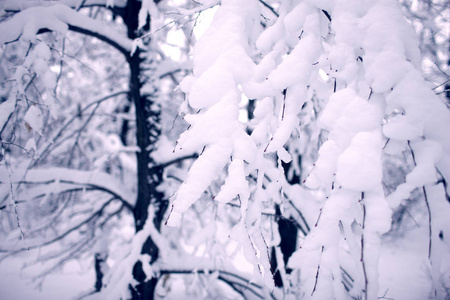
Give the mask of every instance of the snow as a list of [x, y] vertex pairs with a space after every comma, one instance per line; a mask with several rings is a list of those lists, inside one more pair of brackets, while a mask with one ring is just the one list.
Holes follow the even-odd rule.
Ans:
[[[20, 170], [23, 172], [15, 172], [12, 177], [13, 182], [17, 182], [21, 180], [33, 183], [41, 183], [48, 182], [54, 186], [50, 189], [46, 189], [48, 193], [55, 193], [63, 191], [66, 186], [66, 184], [73, 187], [73, 185], [84, 186], [96, 186], [118, 196], [125, 201], [132, 205], [135, 201], [135, 197], [133, 193], [120, 182], [120, 181], [109, 174], [99, 171], [86, 171], [64, 168], [53, 167], [44, 169], [44, 168], [28, 170]], [[5, 182], [9, 181], [8, 175], [4, 172], [0, 172], [0, 181]], [[39, 195], [42, 191], [38, 186], [36, 189], [36, 195]], [[34, 196], [32, 187], [28, 191], [30, 197]]]
[[223, 68], [221, 65], [216, 64], [203, 73], [192, 85], [190, 89], [189, 101], [189, 105], [193, 108], [198, 110], [209, 106], [218, 102], [227, 94], [229, 90], [236, 86], [232, 73]]
[[313, 63], [317, 62], [317, 54], [320, 52], [319, 43], [316, 36], [312, 35], [306, 35], [299, 41], [297, 45], [292, 51], [275, 70], [270, 73], [268, 79], [272, 86], [280, 90], [293, 85], [299, 82], [307, 82], [310, 78], [313, 67]]
[[418, 138], [423, 135], [423, 129], [415, 123], [408, 122], [408, 118], [403, 115], [396, 115], [388, 121], [388, 123], [383, 125], [383, 134], [387, 137], [391, 139], [400, 140], [414, 140]]
[[235, 132], [240, 130], [239, 122], [237, 119], [239, 114], [238, 99], [238, 95], [236, 91], [230, 91], [217, 103], [210, 107], [208, 111], [195, 114], [189, 114], [184, 117], [185, 121], [191, 124], [191, 128], [180, 136], [177, 147], [188, 150], [200, 151], [204, 145], [215, 142], [223, 142], [222, 139], [228, 140]]
[[365, 75], [374, 92], [382, 93], [387, 91], [394, 87], [406, 74], [408, 71], [412, 70], [412, 66], [406, 61], [404, 56], [396, 52], [387, 50], [373, 57], [366, 55], [365, 59], [369, 66]]
[[315, 12], [314, 7], [306, 1], [300, 3], [296, 6], [285, 16], [284, 20], [281, 18], [279, 19], [284, 21], [284, 25], [288, 32], [296, 33], [300, 31], [303, 27], [306, 20], [308, 16]]
[[209, 27], [211, 23], [215, 13], [217, 9], [217, 5], [208, 9], [205, 9], [200, 12], [196, 20], [196, 25], [193, 30], [193, 33], [195, 37], [196, 37], [198, 41], [204, 34]]
[[432, 215], [431, 223], [432, 227], [431, 243], [431, 270], [433, 281], [433, 286], [437, 293], [436, 298], [440, 298], [444, 299], [448, 293], [448, 288], [450, 285], [450, 243], [448, 237], [450, 233], [450, 228], [448, 220], [448, 215], [450, 212], [448, 201], [443, 192], [442, 186], [436, 185], [427, 188], [427, 195], [434, 200], [430, 202], [430, 208]]
[[0, 293], [2, 300], [8, 300], [31, 299], [37, 300], [62, 299], [75, 299], [80, 293], [80, 287], [86, 287], [93, 286], [95, 281], [95, 276], [92, 268], [90, 271], [84, 270], [80, 264], [74, 263], [67, 265], [60, 271], [54, 274], [48, 275], [41, 285], [32, 281], [32, 276], [29, 271], [23, 269], [23, 261], [21, 256], [1, 262], [0, 267], [0, 275], [3, 279], [0, 283]]
[[31, 106], [30, 106], [24, 118], [24, 122], [32, 129], [36, 132], [40, 134], [42, 134], [42, 130], [44, 125], [43, 122], [41, 112], [39, 108], [33, 105]]
[[[392, 221], [391, 217], [392, 211], [387, 202], [381, 189], [379, 189], [364, 194], [364, 202], [366, 209], [366, 214], [365, 225], [367, 229], [366, 233], [373, 233], [377, 239], [390, 230]], [[376, 265], [376, 262], [373, 264]]]
[[336, 165], [337, 160], [341, 152], [340, 148], [337, 145], [334, 140], [327, 140], [321, 147], [318, 154], [318, 158], [315, 164], [313, 169], [309, 175], [305, 183], [308, 188], [314, 189], [318, 188], [322, 186], [326, 186], [331, 187], [333, 181], [335, 181]]
[[[222, 4], [215, 14], [211, 25], [194, 47], [194, 76], [182, 82], [181, 87], [184, 91], [189, 91], [188, 100], [189, 106], [199, 111], [195, 114], [188, 114], [183, 117], [192, 127], [181, 135], [177, 143], [177, 149], [203, 152], [191, 168], [187, 178], [178, 191], [168, 223], [172, 226], [179, 224], [182, 215], [202, 194], [209, 185], [216, 179], [227, 164], [236, 156], [229, 171], [233, 174], [239, 169], [239, 176], [243, 179], [243, 166], [235, 168], [240, 160], [250, 161], [254, 160], [251, 150], [255, 148], [249, 138], [244, 132], [239, 121], [239, 104], [241, 100], [241, 92], [238, 85], [251, 77], [254, 64], [248, 56], [248, 48], [245, 36], [245, 28], [251, 26], [253, 22], [255, 3], [249, 2], [244, 4], [234, 0], [229, 0]], [[246, 189], [238, 188], [238, 192], [231, 192], [235, 187], [231, 186], [240, 182], [237, 178], [228, 180], [230, 187], [224, 188], [222, 195], [218, 195], [221, 200], [225, 202], [230, 201], [233, 193], [240, 193], [242, 199], [246, 197], [241, 193]]]
[[168, 219], [167, 225], [172, 226], [176, 226], [180, 224], [182, 214], [200, 197], [213, 180], [217, 178], [218, 174], [226, 165], [230, 158], [231, 152], [231, 147], [226, 141], [214, 144], [206, 148], [191, 168], [185, 181], [178, 190], [176, 200]]
[[243, 160], [235, 158], [229, 165], [228, 170], [228, 176], [224, 184], [221, 188], [220, 192], [216, 195], [214, 199], [222, 203], [226, 203], [230, 202], [239, 195], [242, 195], [243, 198], [248, 198], [248, 184], [245, 178], [244, 164]]
[[381, 152], [382, 142], [380, 133], [376, 130], [371, 132], [361, 132], [355, 135], [349, 146], [339, 157], [337, 163], [336, 178], [338, 182], [342, 187], [357, 191], [368, 191], [377, 188], [381, 183], [382, 178], [381, 157]]
[[284, 26], [283, 22], [284, 18], [284, 14], [282, 13], [274, 24], [260, 34], [257, 40], [255, 46], [259, 49], [264, 53], [276, 48], [274, 44], [278, 43], [280, 39], [280, 37], [284, 36]]
[[[401, 11], [399, 3], [385, 0], [376, 2], [361, 20], [361, 26], [366, 31], [363, 43], [363, 47], [368, 54], [372, 51], [377, 52], [381, 50], [393, 50], [404, 55], [407, 60], [411, 61], [415, 68], [419, 68], [421, 59], [416, 35], [412, 27], [404, 18]], [[395, 62], [401, 66], [404, 60]]]
[[348, 145], [355, 134], [361, 131], [368, 131], [376, 129], [381, 124], [382, 112], [377, 104], [368, 101], [358, 96], [353, 89], [347, 88], [332, 94], [319, 120], [325, 129], [330, 130], [329, 139], [333, 139], [343, 150]]
[[42, 28], [46, 28], [63, 35], [68, 31], [68, 25], [79, 27], [103, 36], [115, 42], [127, 51], [131, 51], [132, 45], [132, 41], [117, 32], [109, 26], [105, 26], [102, 22], [93, 19], [81, 14], [65, 5], [57, 4], [47, 7], [32, 7], [19, 12], [6, 22], [0, 23], [0, 47], [6, 43], [20, 38], [26, 41], [35, 42], [37, 38], [37, 32]]
[[11, 114], [14, 112], [15, 108], [15, 101], [11, 98], [9, 98], [9, 99], [1, 103], [0, 104], [0, 128], [2, 128], [3, 129]]
[[[380, 278], [379, 283], [380, 297], [384, 295], [386, 298], [399, 299], [409, 299], [414, 300], [429, 299], [431, 287], [426, 269], [427, 267], [427, 262], [423, 254], [425, 249], [422, 244], [415, 242], [421, 238], [425, 238], [423, 231], [419, 234], [415, 231], [415, 235], [410, 233], [407, 237], [403, 237], [393, 243], [388, 242], [382, 244], [381, 248], [379, 268], [379, 274]], [[403, 251], [403, 249], [408, 249], [408, 251]]]
[[[7, 0], [3, 0], [2, 3], [2, 9], [7, 10], [16, 11], [25, 9], [39, 5], [40, 6], [46, 7], [54, 5], [54, 1], [27, 1]], [[73, 8], [78, 8], [80, 4], [78, 0], [58, 0], [58, 4], [59, 3], [66, 5]], [[116, 7], [122, 7], [126, 4], [126, 0], [107, 0], [107, 6]], [[83, 5], [105, 5], [105, 0], [86, 0]]]
[[[143, 0], [142, 3], [141, 8], [138, 15], [138, 29], [141, 29], [146, 25], [147, 21], [147, 17], [151, 16], [151, 20], [153, 20], [153, 18], [157, 18], [159, 12], [153, 0]], [[154, 30], [155, 30], [155, 27], [151, 26], [149, 27]], [[158, 27], [160, 26], [156, 27], [156, 28], [160, 28]]]
[[406, 182], [411, 185], [415, 187], [423, 186], [424, 185], [431, 184], [437, 181], [436, 171], [435, 166], [434, 164], [419, 164], [419, 165], [415, 167], [413, 171], [409, 173], [406, 177]]
[[[166, 226], [159, 233], [152, 221], [152, 209], [143, 230], [133, 236], [131, 244], [120, 245], [122, 256], [114, 258], [114, 265], [105, 279], [108, 284], [101, 294], [90, 298], [129, 298], [128, 284], [137, 284], [132, 275], [133, 264], [139, 260], [145, 264], [144, 271], [148, 278], [166, 268], [194, 272], [185, 282], [177, 275], [164, 276], [157, 291], [167, 298], [197, 296], [222, 297], [216, 281], [221, 271], [235, 270], [229, 266], [237, 264], [248, 289], [254, 282], [260, 284], [263, 297], [315, 299], [383, 298], [402, 299], [424, 299], [432, 297], [434, 288], [438, 299], [444, 298], [450, 272], [449, 207], [441, 177], [449, 182], [450, 170], [449, 110], [428, 86], [417, 67], [421, 61], [412, 27], [404, 20], [398, 3], [389, 0], [285, 1], [275, 7], [279, 17], [264, 9], [264, 17], [271, 16], [266, 28], [260, 25], [261, 2], [255, 1], [223, 0], [217, 8], [210, 26], [193, 48], [193, 74], [184, 78], [179, 87], [187, 96], [179, 112], [189, 126], [174, 146], [169, 137], [162, 137], [151, 157], [163, 164], [187, 155], [199, 155], [187, 173], [185, 162], [166, 170], [164, 184], [158, 187], [171, 201]], [[0, 23], [0, 45], [18, 39], [34, 43], [23, 65], [17, 68], [14, 78], [18, 100], [25, 90], [20, 81], [29, 72], [36, 72], [42, 86], [52, 92], [56, 78], [50, 67], [53, 53], [45, 43], [37, 40], [36, 32], [43, 26], [64, 35], [70, 24], [105, 36], [129, 52], [140, 43], [123, 37], [111, 27], [90, 19], [63, 5], [46, 5], [42, 7], [31, 7]], [[12, 177], [14, 184], [21, 180], [36, 183], [51, 182], [39, 187], [28, 187], [21, 196], [31, 197], [41, 194], [64, 192], [75, 185], [104, 189], [132, 205], [136, 196], [131, 187], [127, 187], [112, 175], [100, 171], [113, 153], [137, 151], [135, 147], [124, 147], [116, 134], [107, 132], [96, 137], [109, 152], [92, 161], [93, 172], [62, 168], [37, 168], [26, 171], [25, 164], [15, 168]], [[282, 275], [296, 295], [285, 294], [273, 284], [268, 252], [281, 241], [273, 215], [274, 205], [279, 205], [285, 218], [291, 218], [308, 230], [298, 236], [297, 249], [287, 262], [293, 273]], [[41, 134], [43, 127], [41, 106], [30, 105], [22, 120], [34, 131]], [[152, 0], [144, 0], [139, 17], [139, 27], [143, 26], [148, 15], [159, 16], [151, 19], [158, 23], [163, 16]], [[150, 234], [161, 251], [159, 260], [150, 267], [150, 256], [141, 254], [141, 247]], [[398, 177], [394, 183], [382, 177], [386, 154], [398, 160]], [[256, 106], [253, 119], [247, 122], [240, 118], [243, 98], [252, 99]], [[15, 108], [15, 98], [0, 103], [0, 125], [4, 125]], [[282, 162], [293, 162], [300, 184], [288, 184]], [[351, 291], [347, 292], [341, 282], [346, 275], [343, 270], [353, 277]], [[157, 75], [177, 67], [173, 61], [159, 67]], [[199, 12], [201, 8], [178, 11], [183, 16]], [[121, 161], [128, 166], [136, 165], [126, 154]], [[180, 187], [169, 179], [172, 175], [184, 180]], [[0, 182], [9, 182], [8, 172], [1, 171]], [[38, 148], [34, 139], [30, 139], [25, 148]], [[201, 1], [205, 8], [218, 3], [214, 1]], [[394, 219], [402, 210], [406, 211], [401, 222]], [[207, 294], [201, 284], [216, 291]], [[328, 20], [322, 10], [330, 14], [332, 21]], [[431, 238], [431, 256], [427, 247]], [[3, 189], [6, 197], [10, 190]]]
[[[413, 189], [436, 182], [436, 164], [446, 165], [448, 161], [440, 146], [446, 147], [448, 139], [440, 135], [443, 131], [437, 128], [447, 128], [448, 112], [429, 91], [414, 69], [417, 64], [417, 52], [411, 29], [404, 21], [395, 4], [385, 1], [381, 1], [365, 6], [341, 0], [332, 13], [332, 28], [335, 32], [335, 40], [327, 40], [336, 44], [323, 46], [329, 57], [319, 59], [320, 69], [334, 71], [329, 75], [337, 79], [337, 91], [330, 96], [319, 120], [321, 127], [328, 131], [327, 139], [320, 148], [317, 161], [306, 181], [308, 187], [321, 189], [328, 195], [317, 217], [316, 225], [306, 237], [300, 248], [290, 259], [289, 266], [301, 269], [302, 285], [304, 296], [309, 295], [313, 289], [315, 275], [319, 264], [321, 272], [318, 283], [329, 280], [339, 278], [340, 274], [333, 275], [332, 261], [346, 266], [354, 276], [354, 288], [350, 294], [359, 295], [364, 288], [364, 275], [368, 281], [367, 291], [369, 299], [381, 297], [386, 290], [386, 283], [378, 284], [381, 264], [385, 263], [386, 255], [379, 249], [392, 247], [382, 237], [390, 231], [392, 209], [397, 207], [402, 199], [408, 198]], [[386, 142], [386, 138], [392, 139], [392, 145], [388, 145], [390, 153], [401, 153], [405, 148], [405, 142], [410, 140], [417, 162], [416, 168], [406, 176], [406, 183], [399, 185], [396, 191], [386, 199], [382, 190], [382, 164], [383, 146]], [[331, 248], [340, 243], [351, 252], [354, 267], [344, 260], [344, 256], [332, 252]], [[327, 291], [322, 285], [319, 297], [346, 297], [336, 288]], [[421, 274], [414, 278], [418, 282], [423, 296], [423, 289], [430, 289]], [[337, 222], [341, 222], [344, 242], [338, 242]], [[365, 276], [361, 271], [360, 256], [364, 253]], [[426, 256], [415, 253], [410, 256], [417, 255], [426, 261]], [[434, 278], [441, 276], [442, 271], [436, 271]], [[359, 245], [364, 239], [364, 249]], [[404, 288], [407, 283], [400, 280]], [[390, 19], [385, 22], [386, 14]]]
[[333, 74], [337, 79], [343, 80], [346, 82], [351, 82], [357, 77], [358, 73], [358, 68], [355, 52], [353, 48], [346, 45], [342, 45], [338, 44], [330, 50], [329, 56], [329, 60], [335, 70]]
[[[195, 76], [198, 76], [204, 72], [216, 62], [216, 60], [229, 51], [236, 45], [243, 47], [246, 53], [246, 46], [245, 33], [246, 23], [253, 22], [253, 16], [257, 7], [253, 1], [239, 2], [234, 2], [237, 0], [228, 0], [226, 5], [222, 5], [214, 15], [214, 19], [210, 26], [205, 33], [196, 44], [193, 52], [194, 60], [194, 67], [193, 71]], [[245, 68], [241, 68], [243, 71]]]

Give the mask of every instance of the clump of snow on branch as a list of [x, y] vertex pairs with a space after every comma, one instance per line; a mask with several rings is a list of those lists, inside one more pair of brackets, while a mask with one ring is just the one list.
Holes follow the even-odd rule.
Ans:
[[192, 204], [196, 202], [211, 183], [226, 169], [228, 174], [222, 187], [216, 196], [218, 202], [227, 203], [237, 198], [240, 208], [241, 216], [240, 221], [230, 233], [230, 237], [238, 242], [243, 248], [244, 257], [254, 266], [254, 276], [262, 278], [268, 287], [273, 286], [267, 246], [259, 228], [261, 213], [261, 200], [252, 199], [246, 177], [252, 170], [263, 168], [263, 149], [267, 145], [257, 144], [245, 131], [239, 120], [239, 104], [241, 100], [241, 87], [252, 79], [255, 67], [250, 55], [252, 50], [249, 44], [258, 25], [259, 10], [257, 1], [238, 1], [231, 0], [222, 2], [215, 15], [212, 24], [196, 45], [194, 49], [194, 75], [183, 80], [180, 87], [188, 94], [184, 119], [190, 124], [190, 128], [179, 138], [175, 151], [179, 149], [200, 152], [200, 156], [191, 168], [185, 181], [179, 189], [168, 219], [168, 225], [175, 226], [180, 223], [182, 215]]
[[[189, 97], [184, 107], [185, 119], [192, 126], [179, 138], [177, 148], [202, 153], [179, 190], [168, 220], [169, 225], [178, 225], [184, 213], [225, 169], [228, 174], [215, 200], [225, 204], [238, 197], [242, 221], [234, 228], [231, 237], [238, 238], [248, 261], [267, 270], [267, 263], [262, 259], [265, 241], [257, 239], [251, 228], [260, 221], [264, 201], [280, 199], [275, 195], [280, 188], [290, 195], [290, 189], [278, 176], [281, 162], [289, 162], [294, 158], [285, 148], [293, 133], [302, 131], [299, 116], [306, 116], [302, 109], [314, 97], [323, 97], [326, 101], [317, 121], [326, 140], [320, 147], [317, 160], [305, 182], [307, 187], [321, 190], [324, 199], [319, 202], [320, 210], [310, 209], [316, 213], [315, 225], [301, 243], [301, 247], [289, 260], [288, 267], [300, 270], [300, 295], [306, 299], [338, 298], [347, 299], [347, 288], [351, 296], [358, 297], [363, 294], [369, 299], [381, 296], [378, 286], [378, 264], [383, 235], [391, 229], [391, 213], [415, 189], [434, 184], [440, 177], [449, 178], [448, 138], [441, 128], [447, 128], [450, 120], [448, 110], [427, 86], [417, 69], [420, 65], [420, 56], [413, 30], [403, 17], [398, 4], [382, 0], [374, 2], [336, 1], [328, 3], [317, 1], [302, 2], [297, 5], [281, 4], [278, 18], [260, 34], [252, 26], [248, 3], [237, 12], [234, 1], [223, 1], [210, 28], [194, 48], [194, 74], [183, 81], [181, 87]], [[388, 198], [383, 186], [383, 156], [402, 153], [408, 145], [415, 158], [415, 168]], [[254, 117], [249, 123], [252, 129], [250, 137], [243, 130], [238, 120], [240, 93], [251, 99], [257, 99]], [[435, 268], [436, 261], [447, 261], [437, 245], [430, 250], [436, 292], [438, 279], [448, 273], [448, 269]], [[346, 288], [341, 284], [345, 275], [344, 269], [353, 274], [352, 285]], [[439, 220], [443, 214], [430, 205], [430, 215]], [[262, 188], [264, 177], [278, 179]], [[257, 172], [255, 184], [248, 180], [248, 175]], [[318, 81], [320, 72], [326, 73], [325, 84]], [[238, 145], [246, 145], [248, 152], [238, 151]], [[386, 147], [390, 143], [404, 146], [395, 148]], [[270, 161], [274, 154], [279, 166]], [[256, 60], [251, 50], [261, 55]], [[437, 232], [429, 239], [435, 242]]]

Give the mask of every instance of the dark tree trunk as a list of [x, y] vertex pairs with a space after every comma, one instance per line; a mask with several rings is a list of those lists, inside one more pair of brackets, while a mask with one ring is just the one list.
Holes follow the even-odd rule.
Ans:
[[[294, 220], [290, 219], [285, 219], [282, 215], [279, 206], [275, 204], [275, 214], [277, 217], [278, 229], [280, 236], [280, 242], [279, 246], [282, 253], [285, 269], [286, 274], [291, 274], [291, 269], [286, 267], [289, 259], [291, 255], [295, 252], [297, 239], [298, 230], [295, 225]], [[275, 247], [273, 247], [271, 253], [271, 271], [274, 277], [274, 282], [277, 287], [283, 287], [282, 279], [280, 273], [278, 269], [279, 268], [276, 257], [275, 252]]]
[[[160, 230], [161, 223], [165, 212], [168, 206], [163, 194], [156, 189], [162, 180], [163, 168], [156, 165], [150, 155], [155, 150], [155, 146], [160, 134], [160, 112], [159, 108], [155, 103], [155, 99], [158, 91], [153, 81], [145, 82], [143, 71], [151, 62], [145, 61], [145, 52], [138, 48], [132, 56], [127, 57], [130, 70], [129, 95], [129, 101], [134, 104], [135, 108], [136, 122], [136, 137], [137, 145], [140, 150], [137, 154], [137, 198], [133, 213], [135, 221], [135, 230], [138, 232], [143, 229], [148, 217], [148, 209], [151, 204], [154, 208], [155, 214], [153, 221], [155, 227]], [[137, 261], [133, 268], [133, 276], [138, 283], [135, 287], [130, 285], [132, 299], [153, 299], [154, 293], [158, 278], [147, 278], [143, 270], [143, 266], [141, 261]], [[127, 27], [129, 39], [136, 39], [141, 35], [138, 31], [138, 16], [141, 6], [141, 2], [136, 0], [129, 0], [126, 9], [123, 11], [122, 16]], [[150, 254], [151, 258], [150, 263], [156, 261], [159, 255], [159, 250], [150, 235], [142, 247], [141, 254]], [[145, 94], [142, 89], [144, 84], [147, 84], [146, 91], [149, 84], [154, 84], [151, 88], [153, 94]], [[148, 30], [150, 22], [148, 17], [147, 24], [142, 30]]]
[[148, 207], [152, 203], [157, 205], [163, 201], [163, 194], [157, 191], [156, 188], [160, 183], [162, 179], [162, 168], [157, 166], [150, 156], [151, 152], [156, 149], [154, 148], [160, 133], [159, 122], [159, 110], [152, 110], [155, 106], [152, 100], [152, 95], [143, 95], [141, 91], [143, 83], [140, 82], [142, 61], [139, 56], [142, 52], [138, 49], [129, 60], [130, 70], [131, 70], [130, 79], [130, 100], [135, 104], [136, 124], [136, 134], [137, 146], [141, 149], [137, 154], [137, 172], [138, 184], [137, 199], [134, 211], [135, 224], [136, 232], [140, 231], [143, 227], [148, 216]]
[[[154, 205], [155, 213], [153, 221], [156, 228], [160, 230], [161, 222], [168, 205], [161, 192], [156, 189], [162, 180], [163, 169], [155, 164], [153, 160], [150, 156], [151, 152], [155, 149], [155, 145], [160, 134], [159, 121], [159, 110], [154, 110], [155, 106], [151, 95], [142, 94], [141, 69], [142, 71], [140, 56], [141, 52], [139, 48], [129, 60], [131, 73], [130, 76], [130, 97], [135, 106], [136, 122], [136, 132], [137, 146], [141, 149], [137, 154], [137, 173], [138, 185], [137, 198], [133, 213], [135, 221], [135, 228], [136, 232], [142, 230], [148, 217], [148, 209], [150, 205]], [[156, 278], [147, 279], [143, 271], [142, 262], [137, 261], [133, 269], [133, 276], [139, 283], [135, 288], [131, 287], [132, 299], [152, 299], [157, 282]], [[150, 263], [153, 263], [158, 258], [159, 250], [157, 246], [149, 235], [140, 252], [143, 254], [149, 254], [151, 257]]]

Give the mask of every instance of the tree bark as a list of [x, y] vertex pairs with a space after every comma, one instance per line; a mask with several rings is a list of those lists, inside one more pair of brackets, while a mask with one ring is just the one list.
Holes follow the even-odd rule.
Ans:
[[[129, 84], [130, 88], [129, 99], [135, 106], [136, 122], [136, 137], [137, 145], [140, 150], [137, 154], [137, 200], [133, 211], [135, 222], [135, 229], [137, 233], [143, 228], [148, 216], [148, 209], [150, 205], [154, 205], [155, 213], [153, 221], [156, 228], [160, 230], [162, 220], [168, 205], [162, 193], [157, 191], [157, 187], [162, 181], [163, 167], [156, 165], [150, 155], [155, 150], [156, 144], [161, 132], [160, 127], [160, 111], [159, 107], [155, 102], [158, 91], [155, 81], [150, 78], [148, 82], [144, 82], [143, 65], [155, 63], [145, 61], [146, 52], [138, 48], [134, 53], [127, 58], [130, 70], [130, 80]], [[130, 285], [130, 290], [132, 295], [132, 299], [152, 299], [158, 279], [156, 278], [147, 278], [143, 270], [143, 266], [141, 261], [137, 261], [133, 268], [133, 276], [139, 283], [134, 287]], [[135, 39], [139, 37], [138, 22], [138, 14], [141, 6], [141, 2], [134, 0], [129, 0], [123, 16], [124, 21], [127, 26], [129, 39]], [[150, 235], [142, 247], [141, 253], [151, 255], [150, 263], [156, 262], [160, 251]], [[145, 94], [143, 90], [144, 83], [153, 85], [150, 90], [153, 94]], [[147, 30], [150, 23], [149, 17], [147, 20]]]
[[103, 285], [103, 281], [104, 273], [103, 266], [105, 262], [106, 258], [106, 256], [104, 254], [100, 253], [95, 253], [94, 259], [95, 259], [94, 263], [96, 278], [95, 288], [95, 292], [99, 292], [102, 289]]

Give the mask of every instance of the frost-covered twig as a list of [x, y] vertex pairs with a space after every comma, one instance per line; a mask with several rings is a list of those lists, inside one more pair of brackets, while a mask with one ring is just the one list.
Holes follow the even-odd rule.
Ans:
[[[56, 180], [58, 179], [51, 179], [49, 180], [41, 181], [23, 180], [18, 182], [18, 184], [45, 184], [60, 183], [74, 185], [83, 186], [80, 188], [74, 188], [60, 191], [60, 193], [74, 191], [78, 191], [89, 190], [89, 189], [101, 191], [109, 194], [119, 201], [123, 204], [125, 208], [129, 209], [131, 211], [133, 210], [133, 206], [130, 202], [130, 199], [128, 199], [120, 192], [120, 188], [116, 190], [112, 190], [112, 189], [105, 185], [101, 185], [99, 181], [98, 183], [92, 182], [87, 182], [79, 181], [64, 179]], [[36, 198], [43, 196], [43, 194], [33, 196]]]
[[0, 140], [1, 145], [2, 143], [2, 147], [0, 149], [3, 148], [3, 144], [11, 145], [19, 148], [23, 151], [31, 158], [33, 158], [33, 156], [30, 152], [30, 151], [23, 147], [17, 144], [12, 142], [2, 141]]
[[[264, 296], [257, 291], [263, 291], [263, 286], [257, 284], [241, 276], [231, 272], [222, 270], [207, 270], [200, 269], [195, 271], [195, 273], [202, 274], [210, 273], [219, 272], [219, 279], [226, 283], [236, 291], [240, 291], [239, 292], [242, 296], [247, 290], [259, 298], [264, 300]], [[167, 274], [194, 274], [194, 270], [176, 270], [164, 269], [159, 271], [160, 276]], [[243, 289], [239, 290], [236, 286], [237, 286]]]
[[57, 140], [61, 137], [63, 133], [75, 120], [79, 118], [79, 114], [83, 112], [90, 108], [91, 106], [98, 105], [105, 101], [116, 97], [122, 95], [127, 94], [130, 92], [127, 90], [123, 90], [108, 95], [89, 103], [84, 107], [80, 109], [79, 113], [72, 116], [59, 130], [55, 135], [51, 143], [49, 143], [45, 149], [41, 151], [41, 158], [34, 163], [33, 166], [44, 159], [48, 154], [49, 151], [57, 145], [58, 145]]
[[66, 38], [63, 38], [62, 43], [61, 57], [59, 67], [59, 71], [57, 76], [56, 79], [54, 90], [53, 92], [55, 97], [57, 96], [57, 94], [59, 83], [63, 73], [64, 62], [65, 52]]
[[84, 220], [80, 222], [76, 225], [68, 229], [54, 238], [42, 243], [30, 246], [13, 251], [9, 252], [9, 254], [1, 258], [0, 257], [0, 261], [4, 260], [7, 257], [23, 252], [23, 251], [35, 249], [43, 247], [48, 246], [58, 241], [63, 239], [76, 230], [80, 228], [84, 225], [99, 217], [103, 212], [105, 209], [112, 201], [117, 200], [116, 198], [111, 198], [111, 199], [107, 201], [95, 212], [89, 217]]
[[[9, 29], [8, 34], [0, 39], [0, 45], [7, 44], [17, 41], [24, 35], [24, 30], [30, 20], [35, 22], [36, 32], [27, 32], [25, 39], [29, 40], [33, 39], [36, 35], [48, 32], [55, 31], [49, 29], [48, 23], [42, 22], [38, 22], [32, 15], [37, 14], [41, 16], [40, 20], [53, 20], [59, 26], [57, 31], [61, 31], [65, 25], [69, 30], [97, 38], [107, 43], [129, 58], [132, 45], [132, 41], [119, 34], [110, 27], [106, 27], [98, 20], [92, 19], [76, 11], [65, 5], [59, 4], [47, 7], [43, 11], [42, 7], [32, 7], [21, 11], [5, 22], [1, 24]], [[56, 27], [54, 24], [52, 29]]]
[[81, 127], [81, 128], [78, 129], [78, 132], [69, 155], [68, 164], [70, 167], [73, 158], [75, 147], [79, 146], [79, 138], [80, 138], [82, 133], [92, 119], [94, 115], [100, 104], [101, 103], [97, 103], [90, 114], [87, 119]]
[[9, 182], [10, 190], [9, 194], [12, 207], [13, 207], [15, 215], [16, 215], [17, 226], [19, 230], [22, 241], [24, 241], [25, 236], [20, 224], [20, 220], [17, 209], [17, 204], [14, 198], [14, 193], [12, 177], [10, 169], [9, 171], [6, 164], [6, 159], [5, 161], [5, 168], [8, 173]]
[[386, 297], [387, 293], [388, 293], [389, 289], [387, 289], [382, 297], [378, 297], [378, 299], [385, 299], [390, 300], [394, 300], [396, 299]]
[[92, 235], [89, 235], [83, 242], [76, 245], [70, 253], [69, 253], [52, 266], [39, 274], [33, 279], [33, 281], [42, 280], [48, 275], [62, 268], [68, 261], [73, 260], [77, 260], [84, 253], [89, 249], [91, 249], [95, 241], [94, 240]]

